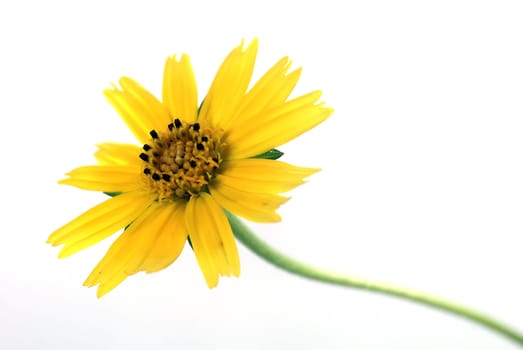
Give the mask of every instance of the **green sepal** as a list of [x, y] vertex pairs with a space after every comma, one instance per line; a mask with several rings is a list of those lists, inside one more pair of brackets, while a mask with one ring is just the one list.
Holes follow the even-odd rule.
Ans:
[[205, 97], [201, 102], [199, 106], [198, 105], [197, 113], [197, 117], [199, 117], [201, 109], [205, 101]]
[[121, 192], [105, 192], [103, 193], [109, 196], [114, 197], [119, 195], [123, 193]]
[[253, 158], [263, 159], [276, 160], [280, 158], [284, 153], [276, 149], [272, 149], [256, 156], [252, 157]]

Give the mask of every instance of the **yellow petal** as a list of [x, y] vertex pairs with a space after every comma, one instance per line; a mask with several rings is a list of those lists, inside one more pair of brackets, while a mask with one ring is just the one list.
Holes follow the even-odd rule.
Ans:
[[240, 272], [240, 266], [238, 252], [232, 231], [223, 210], [208, 193], [200, 193], [199, 196], [193, 196], [188, 202], [185, 213], [185, 221], [186, 225], [198, 263], [208, 285], [211, 288], [217, 286], [219, 275], [223, 275], [227, 276], [231, 275], [238, 276]]
[[171, 119], [179, 118], [184, 121], [191, 123], [196, 122], [198, 102], [196, 83], [193, 70], [188, 55], [183, 54], [179, 62], [175, 57], [168, 57], [165, 65], [163, 83], [163, 102], [169, 112]]
[[144, 162], [138, 156], [141, 152], [141, 148], [135, 145], [119, 143], [112, 143], [108, 142], [97, 145], [98, 149], [95, 153], [95, 157], [98, 162], [103, 165], [126, 165], [139, 166]]
[[[92, 287], [100, 283], [100, 281], [108, 281], [106, 270], [110, 267], [110, 262], [114, 260], [115, 256], [121, 251], [121, 249], [129, 238], [128, 230], [125, 230], [117, 239], [111, 246], [100, 262], [98, 263], [84, 282], [84, 286]], [[135, 224], [143, 219], [143, 215], [141, 215], [132, 223]], [[126, 275], [122, 269], [120, 272], [121, 274]], [[115, 277], [114, 273], [111, 277]]]
[[129, 224], [150, 205], [154, 198], [153, 195], [141, 192], [129, 192], [109, 199], [90, 209], [73, 220], [55, 231], [49, 237], [48, 242], [54, 246], [64, 244], [64, 247], [60, 253], [59, 257], [66, 257], [99, 242]]
[[216, 176], [218, 180], [225, 185], [241, 189], [247, 192], [270, 193], [274, 194], [279, 193], [286, 192], [304, 183], [303, 179], [321, 170], [316, 168], [307, 168], [294, 166], [284, 162], [272, 160], [251, 158], [223, 162], [220, 166], [220, 174]]
[[147, 231], [147, 234], [153, 237], [152, 245], [145, 245], [142, 254], [137, 254], [132, 257], [126, 265], [125, 270], [126, 274], [133, 274], [141, 270], [149, 272], [154, 272], [163, 269], [172, 263], [180, 254], [185, 244], [187, 237], [184, 220], [184, 205], [179, 202], [166, 201], [159, 204], [152, 217], [148, 217], [143, 224]]
[[111, 89], [104, 90], [104, 94], [108, 100], [117, 111], [140, 142], [145, 145], [150, 139], [149, 131], [153, 130], [160, 131], [165, 130], [170, 122], [170, 118], [166, 109], [157, 99], [132, 79], [125, 77], [120, 79], [120, 83], [123, 89], [121, 91], [115, 86]]
[[158, 131], [165, 129], [170, 122], [172, 121], [165, 106], [154, 96], [150, 92], [145, 89], [138, 83], [132, 79], [127, 77], [122, 77], [119, 82], [122, 87], [124, 92], [136, 102], [138, 106], [142, 107], [142, 119], [146, 120], [151, 124], [152, 128]]
[[248, 120], [263, 110], [268, 110], [285, 102], [294, 88], [301, 74], [301, 69], [298, 69], [288, 74], [287, 73], [291, 63], [288, 57], [284, 57], [265, 73], [259, 81], [253, 86], [242, 100], [241, 106], [237, 109], [235, 116], [231, 118], [231, 122], [236, 122], [236, 118], [240, 118], [237, 123], [242, 123]]
[[111, 291], [115, 288], [126, 279], [129, 275], [128, 275], [121, 271], [120, 271], [111, 276], [113, 277], [102, 284], [100, 284], [97, 290], [97, 297], [100, 298]]
[[[233, 213], [255, 222], [278, 222], [282, 218], [275, 212], [279, 207], [289, 199], [279, 195], [267, 193], [250, 192], [246, 191], [241, 188], [233, 187], [239, 183], [232, 181], [222, 181], [227, 179], [223, 177], [217, 177], [209, 187], [211, 194], [220, 205], [229, 211]], [[226, 184], [223, 182], [231, 182]]]
[[220, 127], [226, 129], [234, 112], [238, 107], [249, 85], [256, 57], [258, 46], [258, 42], [255, 38], [249, 45], [245, 51], [243, 51], [243, 42], [228, 55], [220, 67], [215, 77], [207, 95], [204, 100], [199, 118], [210, 123], [213, 127]]
[[261, 159], [241, 159], [243, 160], [225, 161], [220, 167], [220, 172], [209, 187], [212, 195], [221, 206], [234, 213], [255, 222], [275, 222], [280, 220], [280, 216], [276, 212], [280, 205], [286, 202], [288, 198], [276, 194], [288, 191], [303, 183], [305, 178], [320, 170], [318, 169], [297, 167], [280, 161]]
[[107, 166], [102, 165], [98, 166], [85, 166], [79, 167], [66, 174], [68, 178], [59, 181], [60, 184], [65, 184], [74, 186], [82, 189], [106, 192], [128, 192], [140, 189], [144, 187], [142, 176], [142, 171], [141, 166]]
[[163, 231], [167, 229], [166, 224], [170, 223], [170, 216], [173, 212], [176, 206], [171, 202], [155, 202], [145, 210], [143, 214], [138, 217], [111, 246], [104, 257], [91, 273], [84, 283], [87, 286], [93, 286], [99, 284], [98, 296], [101, 296], [113, 289], [124, 280], [126, 276], [133, 274], [139, 271], [142, 264], [155, 244], [156, 240]]
[[319, 90], [289, 101], [270, 110], [261, 113], [243, 123], [235, 123], [234, 127], [230, 129], [228, 133], [224, 135], [224, 142], [230, 145], [226, 159], [238, 159], [251, 157], [264, 152], [281, 145], [289, 141], [314, 127], [326, 119], [333, 111], [332, 109], [323, 107], [323, 103], [315, 104], [322, 94]]

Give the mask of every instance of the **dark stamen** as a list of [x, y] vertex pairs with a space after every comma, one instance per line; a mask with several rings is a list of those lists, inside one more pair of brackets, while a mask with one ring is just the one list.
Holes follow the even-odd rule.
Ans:
[[199, 131], [200, 129], [200, 124], [198, 123], [194, 123], [193, 126], [193, 130], [195, 131]]
[[173, 123], [171, 123], [168, 125], [168, 129], [171, 131], [172, 131], [174, 127]]
[[152, 176], [153, 180], [158, 181], [161, 179], [160, 175], [159, 175], [156, 173], [152, 174]]
[[170, 175], [166, 174], [162, 174], [162, 179], [168, 182], [170, 181]]
[[203, 151], [204, 149], [204, 147], [202, 143], [198, 143], [196, 146], [196, 147], [198, 150]]
[[202, 136], [202, 142], [207, 142], [208, 141], [208, 137], [206, 136]]
[[174, 121], [174, 126], [175, 124], [176, 128], [180, 128], [182, 125], [182, 123], [177, 117]]
[[151, 170], [149, 168], [145, 168], [144, 170], [144, 174], [149, 175], [151, 174]]
[[150, 134], [153, 139], [158, 139], [158, 134], [155, 130], [151, 130], [149, 134]]
[[190, 165], [193, 169], [194, 168], [197, 166], [197, 162], [193, 160], [190, 161]]
[[151, 148], [151, 146], [147, 144], [144, 144], [143, 148], [145, 151], [149, 151]]
[[146, 162], [148, 162], [149, 158], [149, 156], [147, 154], [143, 153], [142, 152], [139, 156], [140, 158]]

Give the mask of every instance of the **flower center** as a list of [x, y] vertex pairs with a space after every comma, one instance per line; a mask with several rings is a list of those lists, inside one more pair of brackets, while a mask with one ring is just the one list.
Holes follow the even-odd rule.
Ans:
[[220, 148], [221, 144], [220, 139], [221, 133], [209, 128], [203, 128], [198, 122], [191, 124], [183, 122], [179, 119], [175, 119], [173, 123], [168, 125], [168, 132], [160, 133], [154, 130], [150, 130], [151, 141], [143, 146], [143, 151], [139, 156], [144, 162], [143, 178], [147, 186], [154, 192], [158, 193], [160, 200], [167, 199], [187, 199], [205, 189], [209, 182], [213, 177], [221, 162]]

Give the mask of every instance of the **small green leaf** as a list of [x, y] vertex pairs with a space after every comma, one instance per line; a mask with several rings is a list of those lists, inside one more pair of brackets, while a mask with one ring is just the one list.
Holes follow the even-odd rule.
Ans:
[[275, 160], [281, 157], [284, 153], [276, 149], [272, 149], [268, 151], [253, 157], [253, 158], [266, 159]]
[[121, 192], [105, 192], [103, 193], [109, 196], [114, 197], [121, 194]]

